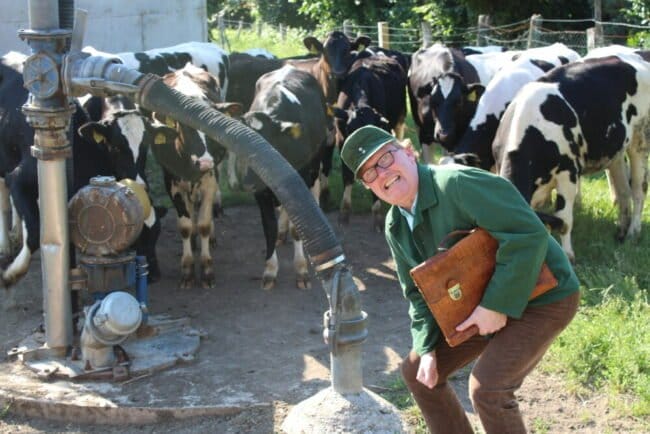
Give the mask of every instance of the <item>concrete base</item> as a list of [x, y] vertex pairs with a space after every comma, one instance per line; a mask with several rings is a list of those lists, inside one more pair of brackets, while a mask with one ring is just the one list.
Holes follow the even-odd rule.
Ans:
[[308, 433], [312, 434], [327, 433], [407, 433], [406, 425], [401, 419], [397, 408], [376, 394], [366, 389], [360, 393], [343, 396], [330, 387], [301, 402], [292, 409], [282, 425], [282, 430], [288, 434], [299, 434]]

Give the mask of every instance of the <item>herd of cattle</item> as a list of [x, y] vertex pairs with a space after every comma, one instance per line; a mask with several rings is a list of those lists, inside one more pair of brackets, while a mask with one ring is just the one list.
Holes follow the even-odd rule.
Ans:
[[[424, 160], [432, 163], [435, 143], [443, 147], [445, 156], [440, 164], [457, 163], [479, 166], [509, 179], [535, 209], [547, 202], [555, 189], [555, 215], [538, 214], [546, 223], [559, 230], [562, 246], [571, 259], [575, 258], [571, 243], [572, 213], [581, 175], [606, 170], [614, 200], [619, 209], [618, 238], [638, 237], [648, 180], [647, 166], [650, 149], [650, 53], [616, 45], [594, 50], [584, 57], [561, 44], [521, 51], [486, 50], [475, 54], [437, 44], [409, 54], [370, 46], [371, 40], [363, 35], [353, 40], [335, 30], [322, 42], [311, 36], [303, 42], [313, 55], [282, 59], [252, 53], [227, 53], [214, 44], [193, 42], [147, 52], [109, 54], [86, 48], [86, 52], [119, 58], [127, 67], [162, 76], [167, 86], [237, 119], [260, 134], [294, 166], [316, 198], [326, 198], [333, 153], [354, 130], [366, 124], [377, 125], [403, 139], [408, 97]], [[262, 287], [272, 289], [278, 273], [276, 242], [289, 231], [285, 220], [275, 217], [278, 203], [273, 193], [217, 142], [171, 118], [140, 110], [123, 96], [109, 98], [88, 97], [77, 100], [72, 124], [73, 174], [68, 190], [71, 196], [95, 175], [111, 175], [119, 179], [130, 178], [146, 185], [145, 164], [149, 148], [162, 168], [165, 186], [176, 210], [183, 244], [180, 287], [189, 288], [196, 284], [192, 236], [198, 237], [200, 249], [199, 285], [206, 287], [215, 285], [210, 249], [214, 234], [214, 213], [221, 205], [218, 177], [221, 172], [231, 186], [249, 186], [260, 208], [267, 251]], [[27, 98], [21, 71], [26, 55], [11, 52], [2, 57], [0, 68], [0, 175], [5, 182], [0, 182], [0, 254], [6, 258], [0, 277], [4, 286], [14, 285], [27, 271], [31, 256], [39, 246], [38, 188], [36, 162], [30, 151], [34, 135], [21, 110]], [[152, 281], [160, 275], [154, 249], [165, 210], [154, 207], [135, 249], [148, 258]], [[293, 233], [297, 287], [309, 286], [308, 268], [300, 241]], [[349, 218], [353, 174], [343, 166], [344, 191], [339, 214], [344, 223]], [[381, 222], [380, 203], [375, 199], [373, 213], [375, 227]]]

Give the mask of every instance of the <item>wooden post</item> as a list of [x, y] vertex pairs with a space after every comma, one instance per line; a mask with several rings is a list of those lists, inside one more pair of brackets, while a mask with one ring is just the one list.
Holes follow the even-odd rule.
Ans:
[[223, 14], [219, 14], [218, 17], [218, 26], [220, 37], [220, 42], [222, 47], [226, 46], [225, 27], [224, 17]]
[[477, 46], [482, 46], [487, 45], [487, 41], [486, 36], [490, 26], [490, 15], [478, 15], [477, 36]]
[[430, 46], [432, 43], [432, 35], [431, 28], [430, 24], [426, 22], [422, 22], [421, 24], [422, 36], [422, 48], [426, 48]]
[[238, 24], [237, 37], [238, 38], [240, 37], [243, 27], [243, 20], [239, 20]]
[[262, 21], [258, 21], [257, 28], [257, 34], [258, 38], [261, 38], [264, 23]]
[[535, 14], [531, 16], [530, 21], [528, 40], [527, 44], [527, 48], [533, 48], [533, 46], [536, 42], [534, 36], [539, 32], [539, 28], [541, 24], [542, 18], [541, 14]]
[[388, 22], [383, 21], [377, 23], [378, 29], [378, 43], [379, 47], [384, 48], [390, 48], [390, 38], [389, 31]]
[[346, 19], [343, 23], [343, 33], [349, 38], [353, 38], [352, 23], [350, 20]]
[[601, 0], [594, 0], [594, 19], [595, 23], [594, 28], [594, 33], [593, 35], [595, 47], [601, 46], [605, 45], [603, 34], [603, 29], [601, 21], [602, 21], [602, 9]]
[[283, 42], [286, 41], [287, 27], [280, 24], [280, 29], [281, 39]]

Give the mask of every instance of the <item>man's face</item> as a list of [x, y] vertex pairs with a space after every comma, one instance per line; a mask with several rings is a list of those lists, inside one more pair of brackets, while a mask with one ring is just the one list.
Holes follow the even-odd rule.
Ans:
[[[406, 209], [411, 208], [418, 190], [418, 177], [416, 159], [411, 149], [402, 147], [391, 141], [380, 149], [360, 168], [359, 175], [366, 187], [370, 189], [382, 200], [390, 204], [400, 206]], [[376, 178], [369, 182], [363, 178], [372, 179], [372, 170], [376, 170]]]

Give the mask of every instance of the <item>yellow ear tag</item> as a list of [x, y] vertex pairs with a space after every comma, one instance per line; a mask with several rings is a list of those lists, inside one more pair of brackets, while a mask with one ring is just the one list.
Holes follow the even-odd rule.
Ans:
[[168, 117], [165, 118], [165, 123], [168, 127], [172, 128], [176, 128], [176, 126], [175, 122], [172, 118]]
[[159, 145], [163, 144], [166, 142], [165, 137], [166, 136], [162, 133], [157, 133], [154, 139], [154, 144]]
[[291, 127], [290, 132], [291, 136], [295, 139], [298, 139], [301, 135], [301, 129], [300, 125], [295, 125]]
[[104, 142], [106, 140], [104, 136], [96, 131], [93, 131], [93, 140], [97, 143], [99, 144]]
[[327, 104], [327, 116], [329, 117], [333, 117], [334, 115], [334, 111], [332, 105], [328, 104]]
[[476, 102], [477, 98], [476, 92], [475, 91], [471, 91], [468, 95], [467, 100], [470, 102]]

